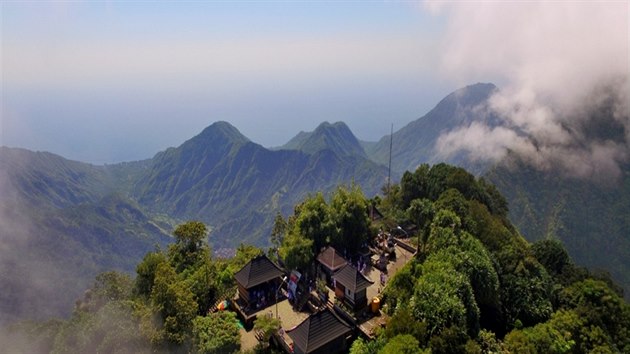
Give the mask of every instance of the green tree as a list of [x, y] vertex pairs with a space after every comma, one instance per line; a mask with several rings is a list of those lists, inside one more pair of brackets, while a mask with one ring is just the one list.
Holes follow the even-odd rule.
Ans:
[[469, 231], [474, 230], [474, 220], [470, 217], [469, 210], [469, 202], [459, 190], [452, 188], [450, 188], [441, 194], [434, 204], [435, 210], [449, 210], [455, 213], [461, 221], [462, 229]]
[[514, 330], [505, 337], [505, 344], [507, 349], [513, 352], [523, 352], [525, 351], [537, 353], [541, 353], [558, 354], [570, 352], [575, 342], [571, 337], [571, 333], [567, 331], [562, 331], [555, 327], [549, 322], [545, 322], [532, 327], [519, 330]]
[[407, 312], [407, 307], [414, 292], [414, 287], [419, 274], [416, 274], [413, 263], [409, 263], [397, 271], [388, 281], [384, 292], [384, 296], [391, 309], [397, 310], [399, 308], [403, 309]]
[[378, 336], [374, 339], [370, 340], [365, 340], [359, 337], [353, 343], [350, 349], [350, 354], [377, 354], [385, 346], [386, 342], [383, 336]]
[[181, 272], [188, 268], [192, 267], [199, 262], [203, 262], [204, 258], [209, 257], [209, 249], [206, 241], [208, 234], [207, 228], [203, 223], [196, 221], [190, 221], [180, 225], [175, 229], [174, 234], [176, 242], [169, 247], [169, 257], [172, 265], [176, 268], [177, 272]]
[[490, 254], [478, 239], [464, 231], [460, 235], [457, 245], [451, 245], [445, 248], [439, 249], [428, 259], [434, 258], [448, 261], [458, 271], [468, 277], [474, 292], [477, 303], [487, 305], [498, 305], [499, 289], [499, 279]]
[[85, 291], [83, 300], [77, 300], [76, 305], [76, 310], [96, 312], [104, 305], [111, 301], [122, 300], [126, 300], [131, 297], [133, 286], [133, 282], [128, 275], [114, 271], [110, 271], [98, 274], [92, 287]]
[[221, 284], [217, 282], [216, 271], [215, 266], [209, 257], [207, 257], [198, 263], [197, 267], [189, 270], [184, 281], [193, 294], [195, 302], [198, 304], [198, 308], [197, 313], [200, 315], [205, 315], [215, 301], [215, 297]]
[[332, 242], [335, 247], [340, 250], [347, 250], [350, 254], [358, 251], [365, 242], [369, 239], [370, 233], [370, 223], [368, 213], [368, 206], [367, 201], [359, 186], [353, 184], [349, 190], [340, 186], [333, 195], [331, 203], [331, 214], [338, 231], [334, 233]]
[[281, 327], [281, 323], [280, 319], [273, 317], [269, 315], [259, 315], [254, 322], [254, 329], [262, 333], [262, 337], [265, 343], [265, 347], [269, 342], [271, 336], [278, 331]]
[[[450, 326], [456, 326], [466, 330], [471, 318], [475, 317], [475, 308], [468, 309], [459, 294], [465, 294], [466, 299], [472, 298], [472, 291], [466, 278], [458, 272], [448, 262], [438, 261], [427, 261], [423, 266], [423, 275], [418, 279], [411, 302], [412, 311], [416, 319], [427, 323], [427, 332], [431, 335], [438, 333]], [[476, 314], [478, 318], [478, 308]]]
[[142, 261], [137, 265], [136, 270], [137, 275], [135, 281], [135, 285], [134, 289], [136, 294], [142, 295], [147, 297], [150, 296], [154, 283], [155, 273], [159, 264], [167, 262], [165, 255], [161, 252], [149, 252], [144, 257]]
[[96, 276], [95, 282], [92, 288], [94, 295], [106, 301], [125, 300], [131, 297], [133, 285], [133, 281], [129, 275], [114, 271], [107, 271]]
[[215, 354], [236, 352], [240, 350], [240, 333], [235, 313], [226, 311], [213, 313], [205, 317], [197, 316], [192, 322], [192, 327], [193, 353]]
[[285, 238], [279, 253], [284, 262], [285, 266], [290, 269], [308, 270], [314, 258], [313, 247], [313, 240], [291, 233]]
[[385, 345], [379, 352], [379, 354], [416, 354], [423, 353], [423, 350], [420, 349], [418, 340], [414, 336], [407, 334], [402, 334], [394, 337], [388, 341]]
[[384, 333], [384, 336], [389, 339], [396, 337], [396, 336], [406, 334], [411, 335], [416, 339], [418, 343], [424, 345], [427, 341], [427, 328], [426, 323], [416, 320], [407, 309], [398, 309], [395, 313], [387, 322]]
[[191, 322], [197, 313], [198, 305], [195, 301], [193, 294], [183, 281], [180, 280], [172, 267], [167, 263], [162, 263], [156, 268], [155, 281], [151, 296], [152, 302], [160, 314], [163, 321], [162, 336], [156, 340], [165, 340], [170, 343], [181, 344], [185, 342], [189, 337], [191, 326]]
[[408, 209], [406, 210], [407, 216], [411, 221], [417, 225], [419, 234], [418, 236], [422, 242], [422, 251], [424, 251], [424, 247], [426, 243], [428, 238], [429, 232], [428, 228], [435, 214], [435, 210], [432, 203], [429, 199], [423, 198], [425, 199], [416, 199], [412, 200]]
[[[353, 354], [377, 354], [379, 350], [384, 344], [382, 341], [375, 340], [371, 341], [364, 339], [360, 337], [353, 341], [353, 342], [348, 353]], [[379, 347], [378, 344], [382, 344]]]
[[330, 209], [326, 202], [322, 193], [317, 193], [316, 195], [305, 199], [299, 208], [299, 212], [295, 214], [294, 227], [293, 231], [294, 235], [300, 235], [312, 241], [313, 253], [316, 254], [326, 245], [330, 242], [336, 229], [331, 218]]
[[548, 320], [553, 311], [551, 300], [551, 281], [545, 269], [532, 256], [525, 256], [518, 250], [512, 247], [506, 247], [498, 256], [500, 265], [501, 293], [501, 301], [503, 305], [503, 312], [506, 317], [506, 323], [510, 329], [518, 320], [527, 327]]
[[537, 242], [532, 245], [532, 250], [535, 257], [545, 268], [550, 275], [556, 277], [563, 273], [566, 267], [572, 264], [571, 259], [559, 240], [551, 239], [545, 239]]
[[442, 209], [437, 212], [430, 227], [430, 232], [425, 247], [425, 251], [429, 253], [452, 246], [459, 246], [459, 237], [461, 229], [461, 220], [455, 213], [449, 210]]
[[562, 308], [573, 310], [584, 323], [586, 328], [590, 327], [592, 330], [584, 334], [592, 344], [582, 343], [581, 347], [593, 351], [595, 346], [602, 346], [606, 343], [611, 344], [615, 351], [626, 352], [630, 349], [630, 306], [615, 292], [602, 281], [591, 279], [586, 280], [576, 283], [565, 289], [560, 293], [560, 303]]
[[378, 201], [379, 210], [390, 219], [397, 220], [401, 220], [403, 216], [401, 212], [402, 208], [399, 206], [403, 204], [401, 200], [401, 189], [400, 184], [392, 184], [388, 189], [386, 184], [381, 190], [383, 194], [386, 197]]
[[420, 199], [429, 198], [428, 189], [428, 176], [430, 168], [428, 164], [422, 164], [413, 173], [408, 171], [403, 174], [400, 184], [400, 203], [399, 208], [406, 211], [413, 199]]
[[274, 249], [277, 250], [281, 247], [282, 241], [286, 234], [288, 225], [286, 220], [285, 220], [280, 212], [277, 212], [275, 217], [273, 226], [272, 231], [270, 237], [270, 241]]
[[442, 193], [447, 189], [447, 182], [448, 176], [456, 167], [443, 163], [438, 163], [440, 164], [433, 165], [428, 172], [426, 177], [427, 193], [427, 197], [433, 201], [437, 200]]
[[467, 335], [465, 329], [459, 326], [450, 326], [435, 334], [429, 339], [431, 354], [440, 354], [465, 353], [470, 339]]
[[500, 217], [504, 220], [506, 218], [509, 210], [507, 201], [494, 185], [490, 183], [483, 178], [480, 178], [478, 181], [479, 186], [484, 192], [483, 200], [481, 200], [487, 207], [491, 213]]

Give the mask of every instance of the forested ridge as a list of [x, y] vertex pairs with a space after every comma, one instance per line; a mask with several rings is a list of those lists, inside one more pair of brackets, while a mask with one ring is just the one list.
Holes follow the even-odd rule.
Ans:
[[435, 353], [478, 352], [548, 353], [625, 353], [630, 351], [630, 306], [623, 300], [623, 291], [605, 274], [595, 274], [574, 264], [559, 241], [550, 237], [532, 244], [523, 239], [507, 218], [508, 205], [495, 187], [483, 179], [476, 179], [461, 168], [439, 164], [432, 167], [423, 164], [414, 173], [406, 172], [401, 181], [381, 203], [383, 210], [399, 223], [410, 222], [418, 224], [421, 250], [416, 259], [395, 275], [385, 290], [385, 300], [392, 316], [379, 340], [371, 342], [355, 342], [352, 353], [399, 352], [417, 352], [410, 348], [417, 346]]
[[[630, 352], [630, 306], [623, 298], [622, 290], [605, 274], [596, 274], [574, 264], [559, 241], [549, 237], [530, 245], [507, 218], [508, 204], [493, 185], [461, 168], [440, 164], [433, 166], [421, 165], [415, 172], [406, 172], [399, 183], [384, 188], [383, 196], [367, 200], [357, 186], [340, 187], [328, 198], [321, 193], [307, 197], [286, 220], [278, 215], [272, 235], [270, 257], [279, 254], [288, 267], [306, 267], [320, 246], [330, 244], [352, 249], [374, 237], [379, 229], [393, 230], [402, 224], [409, 231], [409, 243], [419, 248], [416, 257], [389, 279], [383, 294], [384, 311], [390, 318], [374, 340], [357, 338], [349, 349], [351, 353], [625, 353]], [[4, 329], [1, 340], [8, 352], [97, 352], [101, 353], [160, 352], [230, 353], [240, 351], [239, 331], [234, 314], [228, 311], [208, 314], [208, 309], [234, 286], [234, 273], [253, 257], [264, 251], [242, 244], [233, 259], [214, 259], [207, 243], [208, 231], [203, 223], [191, 221], [176, 227], [174, 242], [165, 249], [157, 249], [147, 254], [137, 266], [135, 278], [116, 272], [101, 273], [76, 304], [71, 318], [38, 322], [20, 322]], [[371, 223], [366, 215], [368, 205], [375, 206], [385, 216]], [[261, 344], [253, 351], [270, 352], [274, 348]], [[273, 326], [278, 324], [258, 323], [258, 327]]]

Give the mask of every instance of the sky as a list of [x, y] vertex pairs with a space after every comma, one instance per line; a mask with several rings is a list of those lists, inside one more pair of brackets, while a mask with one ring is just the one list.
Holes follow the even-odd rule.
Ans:
[[[4, 1], [0, 2], [1, 18], [2, 111], [0, 145], [50, 151], [75, 160], [99, 164], [145, 159], [170, 146], [177, 146], [217, 120], [228, 121], [250, 139], [267, 147], [280, 146], [300, 131], [311, 131], [322, 121], [345, 121], [360, 140], [375, 141], [387, 134], [392, 123], [396, 130], [425, 114], [450, 92], [476, 82], [494, 82], [501, 90], [488, 107], [502, 116], [506, 124], [500, 129], [476, 125], [445, 132], [438, 148], [445, 156], [463, 150], [480, 159], [500, 159], [509, 151], [521, 152], [540, 168], [564, 161], [589, 166], [581, 173], [586, 176], [603, 166], [611, 170], [629, 158], [628, 83], [629, 10], [627, 1], [592, 2], [586, 1], [483, 1], [477, 2], [401, 1], [195, 1], [173, 2], [127, 1]], [[605, 88], [612, 88], [618, 119], [627, 138], [617, 146], [609, 143], [585, 144], [583, 140], [584, 113]]]
[[353, 1], [331, 2], [253, 1], [129, 2], [99, 1], [55, 2], [3, 1], [2, 6], [2, 145], [54, 152], [68, 158], [100, 164], [149, 158], [159, 151], [187, 140], [215, 121], [228, 121], [254, 142], [270, 147], [282, 145], [300, 131], [311, 131], [322, 121], [345, 121], [360, 139], [375, 141], [388, 133], [391, 123], [397, 129], [423, 115], [460, 84], [434, 74], [437, 65], [436, 44], [445, 27], [444, 17], [434, 15], [422, 3]]

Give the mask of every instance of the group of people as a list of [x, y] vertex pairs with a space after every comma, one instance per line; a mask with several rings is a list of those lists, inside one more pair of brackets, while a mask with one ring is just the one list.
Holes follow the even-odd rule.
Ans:
[[267, 286], [262, 286], [264, 287], [252, 291], [250, 299], [252, 304], [253, 303], [256, 309], [263, 308], [269, 304], [270, 304], [273, 299], [272, 290]]
[[357, 261], [357, 267], [356, 265], [357, 271], [358, 269], [363, 275], [367, 267], [367, 262], [365, 261], [363, 256], [360, 256], [358, 260]]

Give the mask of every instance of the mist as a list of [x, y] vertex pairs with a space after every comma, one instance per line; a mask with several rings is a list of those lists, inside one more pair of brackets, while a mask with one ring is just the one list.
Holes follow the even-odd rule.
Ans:
[[[26, 206], [16, 193], [17, 188], [12, 185], [7, 165], [0, 159], [0, 197], [2, 201], [0, 208], [0, 281], [7, 288], [0, 293], [1, 312], [0, 327], [18, 320], [30, 319], [37, 320], [69, 314], [76, 294], [68, 289], [75, 288], [78, 280], [74, 277], [79, 271], [74, 264], [64, 264], [62, 260], [57, 260], [54, 247], [44, 252], [39, 244], [51, 245], [60, 240], [49, 239], [49, 234], [41, 228], [32, 207]], [[67, 297], [59, 296], [66, 293]]]
[[446, 15], [448, 19], [447, 29], [443, 39], [441, 73], [453, 80], [467, 82], [494, 80], [501, 88], [483, 108], [499, 116], [501, 124], [494, 126], [475, 123], [443, 133], [436, 144], [437, 150], [442, 157], [465, 151], [473, 160], [500, 161], [509, 153], [515, 154], [528, 163], [541, 170], [553, 170], [565, 175], [604, 181], [616, 180], [621, 175], [621, 166], [630, 159], [629, 68], [628, 54], [629, 38], [628, 3], [620, 2], [601, 4], [583, 2], [573, 3], [553, 2], [549, 3], [523, 2], [502, 4], [498, 3], [447, 4], [428, 2], [427, 7], [436, 14]]

